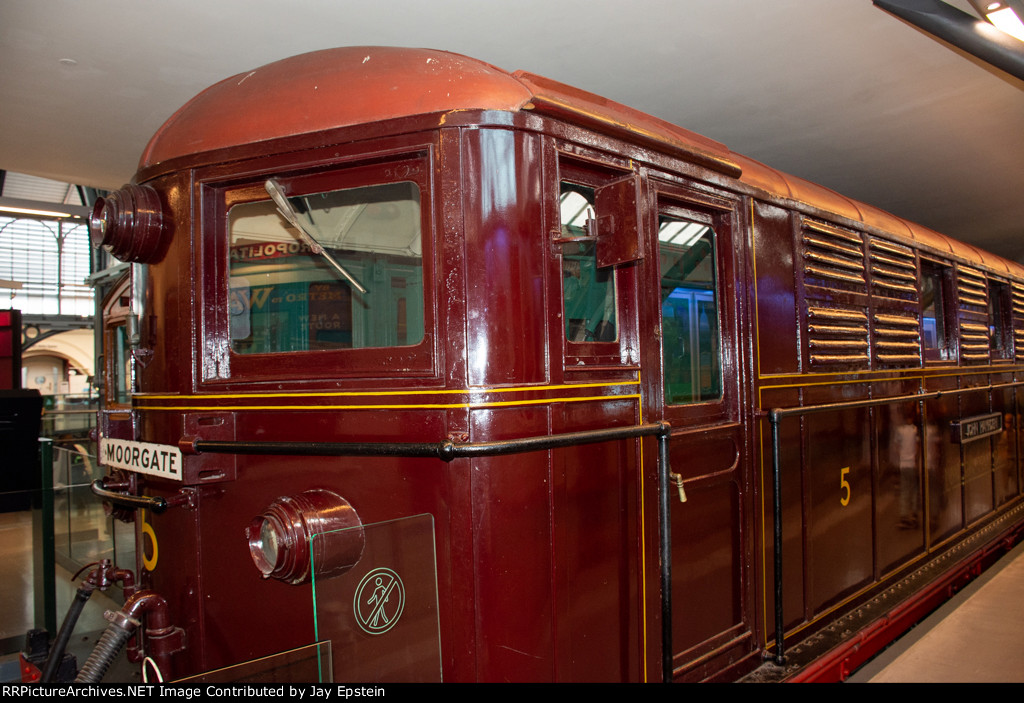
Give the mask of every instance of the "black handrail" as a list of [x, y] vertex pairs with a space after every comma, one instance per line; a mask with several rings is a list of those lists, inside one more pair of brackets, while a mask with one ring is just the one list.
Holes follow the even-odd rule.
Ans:
[[650, 424], [483, 442], [470, 442], [460, 443], [449, 440], [438, 442], [356, 442], [352, 443], [194, 440], [189, 446], [189, 450], [200, 453], [263, 455], [390, 457], [421, 458], [435, 458], [448, 462], [455, 459], [505, 455], [533, 451], [538, 451], [622, 439], [659, 435], [662, 431], [662, 424]]
[[147, 509], [156, 514], [162, 513], [170, 506], [167, 500], [161, 497], [139, 496], [130, 495], [106, 488], [102, 478], [92, 481], [91, 488], [92, 493], [116, 505], [132, 509]]

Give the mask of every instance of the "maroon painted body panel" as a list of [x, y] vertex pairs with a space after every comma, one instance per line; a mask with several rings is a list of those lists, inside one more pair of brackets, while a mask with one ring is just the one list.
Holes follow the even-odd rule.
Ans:
[[[814, 409], [780, 426], [784, 625], [787, 644], [817, 630], [913, 568], [999, 520], [1012, 532], [1021, 526], [1020, 421], [1024, 397], [1016, 383], [1024, 363], [1024, 270], [730, 152], [721, 144], [556, 82], [436, 51], [351, 48], [296, 57], [222, 82], [183, 107], [149, 143], [136, 180], [160, 195], [167, 247], [162, 259], [132, 273], [134, 294], [107, 303], [108, 346], [132, 314], [138, 318], [130, 403], [107, 396], [104, 436], [182, 448], [183, 481], [139, 472], [131, 489], [146, 496], [188, 496], [188, 505], [136, 516], [141, 584], [163, 595], [188, 644], [170, 657], [170, 677], [194, 675], [331, 638], [340, 676], [376, 676], [368, 651], [404, 651], [411, 615], [389, 610], [396, 602], [357, 586], [386, 536], [390, 574], [407, 575], [426, 558], [435, 571], [406, 585], [436, 593], [426, 630], [437, 635], [417, 668], [380, 677], [457, 681], [660, 681], [664, 626], [671, 630], [673, 676], [679, 680], [730, 680], [752, 669], [775, 647], [770, 409]], [[261, 577], [249, 549], [288, 549], [245, 533], [276, 500], [318, 489], [339, 495], [355, 510], [370, 545], [352, 571], [299, 585]], [[332, 298], [346, 328], [329, 335], [311, 322], [326, 263], [291, 264], [308, 244], [271, 238], [289, 217], [271, 210], [236, 239], [245, 207], [270, 201], [264, 185], [272, 178], [312, 224], [321, 198], [353, 221], [360, 215], [339, 200], [377, 188], [359, 208], [394, 224], [337, 248], [371, 294]], [[441, 460], [435, 456], [335, 456], [328, 449], [336, 443], [470, 445], [654, 423], [670, 422], [669, 467], [679, 486], [665, 483], [653, 438]], [[989, 297], [1006, 296], [1004, 347], [973, 351]], [[662, 594], [658, 546], [660, 491], [669, 491], [672, 583]], [[429, 515], [434, 556], [402, 555], [402, 528]], [[953, 440], [950, 427], [991, 415], [1002, 417], [997, 432], [974, 441]], [[922, 283], [929, 266], [948, 269], [943, 320]], [[627, 183], [630, 198], [596, 198], [569, 218], [563, 203]], [[394, 254], [403, 211], [418, 232], [418, 243]], [[616, 238], [613, 268], [592, 264], [609, 237]], [[341, 217], [313, 234], [340, 242], [346, 226]], [[398, 186], [416, 194], [415, 207], [382, 194]], [[277, 442], [288, 449], [263, 456], [246, 447]], [[879, 399], [881, 404], [823, 410], [817, 406]], [[360, 622], [361, 595], [379, 609]]]

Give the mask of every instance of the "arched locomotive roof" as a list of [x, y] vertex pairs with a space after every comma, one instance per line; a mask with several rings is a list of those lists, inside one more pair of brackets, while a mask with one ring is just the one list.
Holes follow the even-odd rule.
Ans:
[[532, 92], [508, 73], [483, 62], [452, 53], [434, 50], [385, 47], [346, 47], [308, 53], [274, 62], [215, 84], [184, 105], [160, 129], [150, 141], [140, 161], [140, 169], [173, 158], [238, 145], [407, 116], [464, 109], [519, 111], [530, 101]]
[[1024, 277], [1024, 267], [799, 178], [785, 174], [729, 150], [725, 145], [600, 96], [523, 71], [511, 73], [475, 59], [444, 51], [387, 47], [345, 47], [308, 53], [272, 63], [214, 84], [184, 105], [157, 131], [141, 157], [139, 171], [170, 159], [256, 142], [415, 115], [465, 110], [531, 111], [564, 118], [665, 149], [780, 198], [791, 199], [878, 228], [898, 237], [1002, 273]]

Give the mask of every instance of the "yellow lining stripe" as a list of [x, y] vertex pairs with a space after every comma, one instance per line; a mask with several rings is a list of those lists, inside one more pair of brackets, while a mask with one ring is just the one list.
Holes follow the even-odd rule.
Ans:
[[190, 406], [157, 406], [139, 405], [134, 408], [138, 410], [161, 411], [200, 411], [223, 410], [296, 410], [300, 411], [390, 409], [394, 410], [409, 409], [473, 409], [532, 405], [558, 403], [619, 400], [624, 399], [637, 400], [641, 398], [640, 394], [544, 398], [510, 401], [500, 401], [476, 403], [403, 404], [329, 405], [216, 405]]
[[[861, 373], [858, 378], [841, 380], [800, 382], [801, 378], [818, 378], [829, 375], [847, 375], [838, 373], [832, 374], [813, 374], [764, 377], [769, 378], [789, 379], [793, 382], [786, 384], [760, 384], [758, 390], [808, 387], [812, 386], [896, 382], [903, 381], [921, 381], [932, 379], [988, 375], [1018, 372], [1022, 370], [1018, 365], [1007, 367], [986, 367], [982, 369], [963, 370], [951, 373], [922, 373], [922, 369], [908, 369], [908, 373], [900, 376], [880, 377], [869, 378], [867, 372]], [[892, 373], [892, 369], [873, 373]]]
[[[196, 395], [135, 393], [131, 397], [146, 400], [194, 400], [217, 399], [267, 398], [290, 397], [296, 398], [329, 397], [368, 397], [422, 395], [458, 395], [512, 393], [583, 388], [595, 388], [625, 386], [639, 386], [639, 380], [632, 381], [516, 387], [504, 388], [448, 389], [423, 390], [357, 391], [283, 392], [277, 393], [198, 394]], [[461, 405], [451, 405], [443, 407], [464, 407]]]

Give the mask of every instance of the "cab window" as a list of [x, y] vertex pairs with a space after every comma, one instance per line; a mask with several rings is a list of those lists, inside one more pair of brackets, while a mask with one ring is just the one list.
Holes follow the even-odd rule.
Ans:
[[568, 182], [562, 182], [559, 197], [562, 249], [563, 304], [566, 340], [572, 342], [615, 342], [618, 337], [616, 314], [614, 267], [598, 268], [596, 256], [596, 240], [588, 235], [587, 221], [594, 219], [594, 188]]
[[238, 355], [409, 346], [424, 339], [423, 260], [419, 186], [410, 181], [285, 196], [288, 204], [281, 208], [272, 199], [234, 204], [228, 212], [230, 289], [228, 303], [231, 350]]

